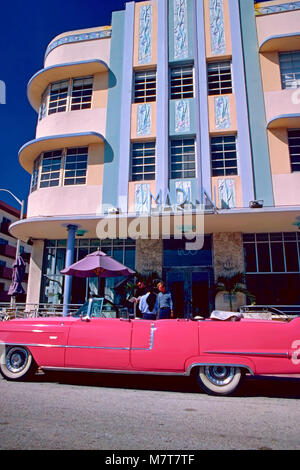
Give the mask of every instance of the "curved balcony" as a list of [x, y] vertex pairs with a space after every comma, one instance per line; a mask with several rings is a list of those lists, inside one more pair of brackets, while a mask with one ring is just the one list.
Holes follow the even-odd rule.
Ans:
[[33, 108], [38, 111], [41, 103], [42, 95], [49, 84], [58, 81], [75, 77], [94, 75], [99, 73], [108, 72], [109, 69], [107, 64], [103, 60], [97, 59], [88, 60], [77, 62], [71, 62], [54, 65], [45, 68], [36, 73], [30, 80], [28, 84], [27, 91], [28, 99]]
[[105, 141], [104, 137], [100, 134], [95, 132], [81, 132], [83, 133], [66, 134], [56, 135], [43, 137], [30, 141], [23, 145], [19, 152], [19, 161], [21, 165], [27, 172], [32, 173], [34, 161], [42, 152], [65, 147], [77, 147], [100, 143]]
[[281, 128], [299, 128], [300, 126], [300, 113], [296, 113], [294, 114], [285, 114], [279, 115], [274, 117], [268, 121], [267, 126], [268, 129]]
[[281, 52], [287, 51], [291, 51], [298, 50], [299, 46], [300, 32], [292, 32], [294, 33], [283, 34], [279, 34], [270, 36], [264, 39], [260, 45], [259, 52], [264, 53], [264, 52], [283, 51]]

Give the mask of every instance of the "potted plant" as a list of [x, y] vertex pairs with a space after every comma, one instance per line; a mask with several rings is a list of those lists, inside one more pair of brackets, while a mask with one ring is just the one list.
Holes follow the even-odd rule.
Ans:
[[213, 288], [215, 293], [222, 292], [227, 293], [229, 298], [229, 305], [230, 311], [233, 311], [233, 296], [238, 293], [241, 293], [245, 295], [249, 298], [250, 302], [255, 302], [255, 296], [248, 291], [245, 287], [244, 280], [244, 274], [241, 272], [234, 272], [230, 274], [219, 275]]

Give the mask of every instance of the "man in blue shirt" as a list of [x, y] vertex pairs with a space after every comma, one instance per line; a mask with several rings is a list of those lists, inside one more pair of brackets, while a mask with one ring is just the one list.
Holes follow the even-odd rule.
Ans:
[[170, 292], [166, 292], [166, 287], [164, 282], [160, 282], [157, 286], [159, 291], [159, 293], [157, 297], [158, 302], [159, 312], [158, 319], [166, 319], [173, 318], [173, 304], [172, 297]]

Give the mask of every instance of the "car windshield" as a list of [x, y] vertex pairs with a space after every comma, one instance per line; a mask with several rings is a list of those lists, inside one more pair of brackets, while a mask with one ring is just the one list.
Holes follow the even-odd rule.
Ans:
[[[89, 314], [91, 318], [118, 318], [118, 309], [113, 303], [106, 299], [102, 298], [94, 298], [89, 300], [79, 308], [80, 309], [71, 316], [76, 317], [83, 317]], [[91, 302], [91, 308], [89, 306]]]

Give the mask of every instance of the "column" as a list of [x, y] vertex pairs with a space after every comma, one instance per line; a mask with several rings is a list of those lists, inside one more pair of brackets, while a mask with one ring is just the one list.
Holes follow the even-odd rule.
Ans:
[[157, 195], [161, 189], [163, 200], [167, 192], [168, 186], [168, 137], [169, 133], [168, 104], [168, 0], [158, 0], [158, 21], [157, 42], [158, 46], [157, 51], [157, 106], [156, 111], [157, 115], [156, 144], [156, 191]]
[[[66, 255], [65, 268], [69, 267], [74, 261], [74, 252], [75, 238], [75, 234], [78, 228], [76, 225], [67, 225], [68, 234], [67, 245]], [[71, 300], [72, 282], [72, 276], [65, 275], [65, 280], [64, 290], [63, 309], [63, 316], [67, 316], [68, 312], [68, 303], [69, 305]]]

